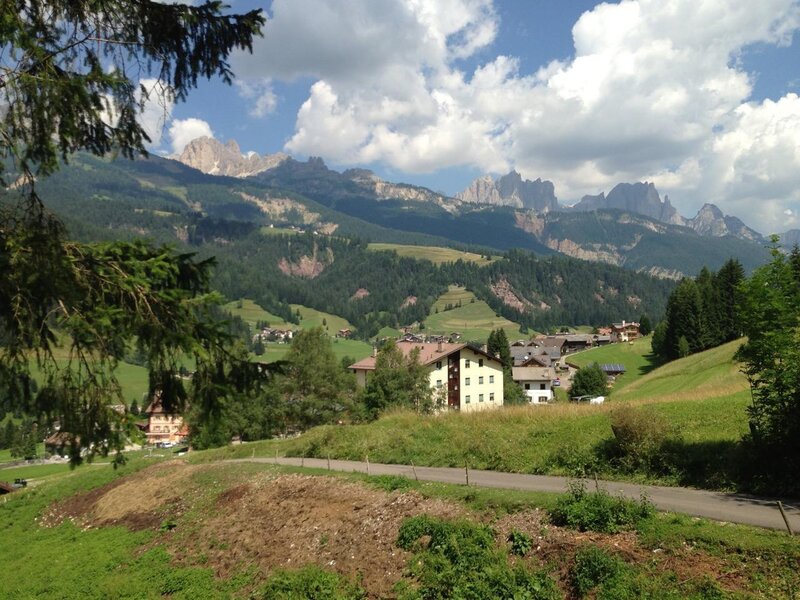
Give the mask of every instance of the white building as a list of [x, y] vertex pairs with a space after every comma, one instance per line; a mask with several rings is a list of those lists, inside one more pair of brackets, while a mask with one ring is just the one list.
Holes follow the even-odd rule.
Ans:
[[553, 400], [552, 382], [554, 378], [554, 372], [552, 368], [548, 367], [512, 367], [512, 374], [513, 380], [520, 385], [521, 385], [530, 403], [535, 404], [540, 404], [549, 402]]
[[[481, 349], [465, 344], [441, 343], [420, 343], [399, 341], [396, 347], [408, 357], [414, 349], [419, 349], [419, 362], [428, 369], [431, 388], [442, 393], [449, 408], [467, 412], [500, 407], [504, 403], [503, 388], [503, 370], [500, 361]], [[349, 367], [356, 376], [357, 384], [365, 388], [371, 374], [375, 369], [376, 357], [372, 356], [357, 362]]]

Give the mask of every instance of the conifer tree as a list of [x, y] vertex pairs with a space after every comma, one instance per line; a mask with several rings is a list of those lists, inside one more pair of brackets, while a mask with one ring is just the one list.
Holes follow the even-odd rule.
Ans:
[[[210, 308], [219, 298], [206, 294], [211, 263], [139, 241], [85, 245], [69, 242], [62, 222], [44, 207], [36, 191], [37, 180], [54, 172], [73, 152], [83, 150], [99, 156], [113, 151], [129, 158], [145, 153], [146, 133], [140, 119], [145, 103], [161, 92], [173, 100], [183, 100], [200, 79], [218, 77], [230, 83], [232, 75], [227, 60], [233, 49], [250, 49], [264, 22], [259, 10], [240, 15], [225, 14], [222, 2], [209, 1], [197, 6], [141, 0], [14, 0], [0, 4], [0, 87], [0, 153], [4, 203], [0, 218], [0, 330], [5, 342], [0, 349], [0, 380], [17, 406], [31, 407], [46, 418], [57, 418], [92, 454], [122, 448], [123, 440], [119, 416], [107, 406], [122, 401], [119, 385], [112, 373], [118, 359], [133, 340], [142, 348], [167, 409], [177, 410], [187, 395], [176, 373], [180, 354], [193, 354], [222, 372], [229, 357], [226, 332], [214, 322]], [[56, 364], [52, 351], [58, 329], [70, 338], [67, 368]], [[31, 353], [42, 366], [43, 385], [34, 398], [28, 383]], [[72, 463], [82, 461], [81, 448], [70, 448]], [[147, 76], [158, 82], [151, 87], [139, 84]]]

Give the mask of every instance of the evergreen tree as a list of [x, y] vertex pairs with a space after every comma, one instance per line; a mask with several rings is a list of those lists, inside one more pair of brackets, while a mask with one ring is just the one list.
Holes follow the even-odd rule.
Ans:
[[320, 326], [302, 331], [295, 336], [290, 349], [285, 358], [286, 368], [286, 377], [282, 378], [280, 388], [287, 406], [287, 417], [292, 426], [302, 430], [318, 425], [332, 422], [351, 407], [351, 395], [354, 385], [353, 377], [342, 370], [340, 363], [333, 351], [330, 339]]
[[741, 288], [742, 294], [738, 308], [742, 330], [748, 341], [738, 351], [738, 358], [746, 363], [744, 371], [750, 383], [752, 403], [748, 410], [750, 426], [750, 440], [755, 448], [758, 477], [770, 476], [775, 478], [774, 488], [793, 493], [800, 491], [797, 475], [800, 471], [800, 272], [795, 269], [795, 256], [785, 256], [779, 249], [777, 236], [772, 236], [772, 261], [754, 272]]
[[718, 308], [717, 313], [719, 336], [719, 343], [731, 341], [740, 337], [742, 332], [737, 311], [739, 288], [744, 279], [744, 270], [740, 262], [735, 259], [729, 259], [720, 269], [714, 277], [714, 286], [717, 293]]
[[[215, 297], [206, 296], [211, 261], [198, 262], [190, 255], [177, 255], [169, 248], [158, 248], [140, 241], [87, 245], [67, 242], [63, 223], [44, 208], [36, 187], [77, 149], [100, 155], [115, 151], [127, 157], [145, 153], [144, 145], [149, 139], [140, 120], [147, 97], [168, 89], [170, 97], [182, 101], [200, 78], [232, 79], [227, 60], [233, 50], [250, 48], [264, 21], [258, 10], [242, 15], [223, 15], [224, 5], [215, 1], [193, 6], [152, 1], [97, 0], [33, 0], [0, 3], [0, 70], [3, 74], [0, 89], [0, 150], [3, 187], [15, 180], [19, 206], [9, 206], [0, 215], [0, 329], [7, 338], [0, 351], [0, 381], [9, 382], [9, 394], [17, 406], [26, 405], [57, 416], [66, 430], [78, 436], [91, 455], [122, 449], [121, 419], [108, 405], [122, 401], [112, 368], [134, 338], [144, 350], [167, 409], [179, 407], [186, 397], [175, 374], [180, 356], [191, 354], [220, 370], [230, 354], [225, 347], [225, 332], [208, 316]], [[70, 368], [58, 366], [51, 352], [58, 328], [70, 337]], [[30, 354], [39, 359], [44, 384], [35, 399], [30, 397]], [[153, 75], [159, 82], [149, 89], [139, 84], [139, 79]], [[80, 448], [76, 448], [70, 460], [81, 461]]]
[[642, 313], [639, 320], [640, 326], [639, 330], [641, 335], [645, 336], [649, 335], [652, 331], [652, 325], [650, 320], [648, 316]]
[[690, 279], [683, 279], [669, 298], [667, 305], [666, 318], [666, 328], [664, 346], [665, 358], [672, 359], [679, 357], [678, 347], [679, 339], [685, 336], [691, 353], [702, 350], [705, 329], [704, 325], [702, 301], [696, 283]]
[[131, 401], [130, 408], [130, 414], [136, 416], [140, 415], [140, 409], [137, 401], [135, 398]]
[[487, 343], [487, 349], [488, 353], [498, 358], [503, 366], [504, 370], [510, 369], [513, 365], [513, 359], [511, 355], [510, 348], [506, 333], [502, 328], [498, 328], [490, 333]]
[[264, 344], [261, 340], [261, 337], [259, 336], [256, 341], [253, 345], [253, 351], [256, 356], [262, 356], [265, 352], [265, 348]]

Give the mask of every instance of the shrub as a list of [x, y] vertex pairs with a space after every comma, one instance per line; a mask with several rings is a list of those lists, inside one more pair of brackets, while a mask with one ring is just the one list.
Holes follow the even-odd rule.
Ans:
[[523, 556], [529, 552], [533, 544], [531, 537], [525, 533], [513, 528], [507, 537], [510, 547], [511, 553], [518, 556]]
[[574, 564], [570, 573], [571, 584], [580, 598], [590, 591], [604, 583], [623, 577], [626, 571], [626, 566], [624, 562], [608, 553], [602, 549], [595, 546], [585, 546], [577, 551]]
[[652, 412], [630, 407], [623, 407], [613, 411], [611, 417], [611, 425], [621, 466], [629, 470], [640, 470], [661, 472], [665, 470], [666, 465], [663, 459], [664, 446], [670, 434], [670, 427], [664, 418]]
[[623, 529], [637, 527], [642, 521], [650, 518], [654, 513], [653, 505], [644, 497], [637, 501], [628, 500], [622, 497], [614, 497], [604, 490], [588, 493], [582, 481], [570, 484], [568, 493], [558, 497], [555, 508], [549, 513], [554, 524], [584, 531], [595, 531], [607, 533], [614, 533]]
[[492, 530], [488, 527], [467, 521], [446, 521], [423, 515], [405, 520], [400, 528], [397, 545], [407, 550], [416, 550], [416, 554], [409, 560], [409, 571], [416, 581], [416, 586], [399, 590], [399, 597], [403, 600], [434, 598], [482, 599], [487, 598], [524, 598], [530, 600], [549, 600], [561, 597], [553, 580], [544, 572], [531, 570], [523, 564], [510, 567], [507, 553], [496, 545]]
[[314, 565], [310, 565], [297, 570], [276, 570], [262, 590], [260, 597], [266, 600], [303, 600], [312, 598], [316, 600], [360, 600], [367, 597], [364, 590], [335, 572], [326, 571]]

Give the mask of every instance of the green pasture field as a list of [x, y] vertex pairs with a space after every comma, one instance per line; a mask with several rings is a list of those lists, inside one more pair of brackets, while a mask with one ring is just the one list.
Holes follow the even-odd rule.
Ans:
[[395, 251], [399, 256], [423, 260], [427, 260], [435, 264], [441, 264], [460, 260], [475, 263], [479, 265], [488, 265], [499, 259], [496, 255], [487, 259], [479, 254], [457, 250], [452, 248], [441, 247], [408, 245], [385, 243], [370, 243], [367, 249], [375, 251]]
[[656, 357], [652, 354], [651, 345], [651, 337], [642, 337], [630, 343], [614, 343], [579, 352], [565, 357], [566, 361], [579, 367], [583, 367], [593, 363], [604, 364], [619, 363], [625, 366], [626, 372], [616, 378], [613, 388], [614, 394], [636, 381], [657, 366]]
[[[450, 286], [449, 290], [434, 303], [433, 311], [425, 321], [425, 333], [448, 335], [454, 332], [461, 333], [461, 340], [472, 340], [485, 342], [492, 330], [500, 328], [505, 330], [510, 341], [521, 337], [519, 330], [519, 325], [503, 317], [497, 316], [491, 308], [483, 301], [477, 300], [472, 292], [458, 286]], [[459, 300], [462, 306], [448, 310], [444, 310], [448, 303], [457, 306]]]

